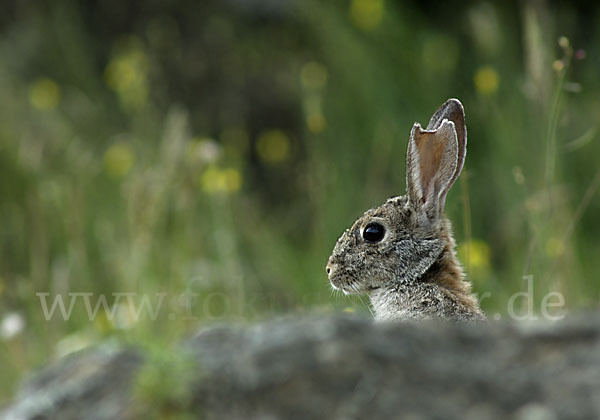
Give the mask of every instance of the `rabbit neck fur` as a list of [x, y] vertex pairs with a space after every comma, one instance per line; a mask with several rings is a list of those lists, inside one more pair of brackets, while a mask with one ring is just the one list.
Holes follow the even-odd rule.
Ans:
[[373, 290], [368, 294], [377, 320], [412, 320], [432, 318], [438, 318], [459, 321], [480, 320], [484, 318], [476, 299], [471, 293], [469, 284], [463, 278], [463, 272], [454, 252], [454, 243], [446, 225], [443, 231], [446, 241], [446, 245], [437, 260], [417, 279], [399, 278], [394, 282], [383, 287]]

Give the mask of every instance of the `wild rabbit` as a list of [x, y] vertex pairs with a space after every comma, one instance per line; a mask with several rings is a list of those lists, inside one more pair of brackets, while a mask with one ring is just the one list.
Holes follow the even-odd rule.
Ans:
[[390, 198], [380, 207], [368, 210], [338, 240], [328, 261], [326, 269], [331, 285], [347, 294], [367, 292], [377, 320], [438, 318], [463, 321], [485, 319], [477, 300], [472, 294], [454, 250], [455, 246], [450, 223], [443, 214], [446, 195], [460, 174], [465, 159], [467, 138], [462, 104], [456, 99], [448, 99], [432, 116], [425, 131], [418, 122], [412, 126], [406, 156], [406, 195]]

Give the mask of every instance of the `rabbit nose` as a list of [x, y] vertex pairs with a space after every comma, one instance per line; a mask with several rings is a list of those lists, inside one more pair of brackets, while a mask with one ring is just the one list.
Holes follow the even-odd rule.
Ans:
[[336, 264], [330, 261], [329, 261], [326, 266], [326, 271], [328, 276], [330, 276], [335, 270], [337, 266]]

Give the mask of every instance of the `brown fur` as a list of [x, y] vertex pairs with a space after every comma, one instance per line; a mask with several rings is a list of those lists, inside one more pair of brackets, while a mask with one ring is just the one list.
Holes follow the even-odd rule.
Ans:
[[480, 311], [477, 299], [472, 295], [470, 283], [466, 282], [462, 267], [456, 257], [454, 249], [454, 241], [451, 235], [448, 231], [450, 228], [445, 226], [441, 234], [447, 244], [439, 258], [422, 277], [420, 280], [426, 283], [434, 283], [443, 288], [450, 298], [456, 301], [468, 310], [475, 313]]

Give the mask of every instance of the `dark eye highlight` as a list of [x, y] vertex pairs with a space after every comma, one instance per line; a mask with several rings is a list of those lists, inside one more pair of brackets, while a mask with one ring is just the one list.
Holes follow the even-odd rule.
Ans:
[[363, 237], [366, 242], [372, 243], [376, 243], [382, 240], [385, 234], [385, 228], [381, 224], [372, 222], [368, 224], [363, 231]]

